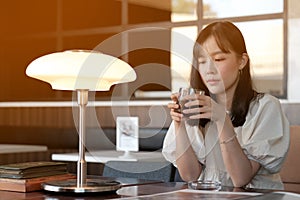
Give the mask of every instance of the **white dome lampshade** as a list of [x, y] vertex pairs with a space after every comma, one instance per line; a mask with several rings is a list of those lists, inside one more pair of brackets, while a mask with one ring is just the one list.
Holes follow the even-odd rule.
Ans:
[[26, 70], [26, 74], [30, 77], [38, 79], [47, 82], [56, 90], [80, 90], [82, 89], [92, 91], [108, 91], [112, 85], [122, 83], [134, 81], [136, 78], [136, 73], [129, 64], [115, 57], [98, 52], [82, 50], [71, 50], [68, 51], [53, 53], [40, 57], [30, 63]]

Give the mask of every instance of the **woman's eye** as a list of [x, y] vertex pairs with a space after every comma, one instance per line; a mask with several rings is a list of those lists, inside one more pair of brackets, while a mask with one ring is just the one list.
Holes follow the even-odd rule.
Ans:
[[219, 62], [225, 60], [225, 58], [215, 58], [214, 60], [217, 62]]
[[199, 64], [205, 64], [206, 62], [206, 60], [199, 60]]

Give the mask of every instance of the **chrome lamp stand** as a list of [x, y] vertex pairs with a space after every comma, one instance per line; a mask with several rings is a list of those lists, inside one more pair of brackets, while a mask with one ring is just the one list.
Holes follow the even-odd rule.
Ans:
[[85, 158], [85, 146], [86, 124], [86, 107], [88, 103], [88, 90], [77, 90], [77, 102], [79, 106], [79, 154], [77, 164], [77, 179], [63, 180], [57, 181], [53, 181], [42, 184], [42, 188], [45, 190], [55, 192], [83, 193], [100, 192], [115, 191], [121, 187], [120, 183], [115, 181], [91, 179], [87, 179], [87, 166]]

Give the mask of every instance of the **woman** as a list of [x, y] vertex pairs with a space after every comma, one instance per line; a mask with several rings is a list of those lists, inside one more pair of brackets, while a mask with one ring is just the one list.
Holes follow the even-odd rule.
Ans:
[[[219, 181], [226, 186], [273, 189], [284, 189], [279, 174], [279, 172], [289, 147], [289, 124], [281, 109], [278, 99], [270, 95], [256, 92], [253, 88], [250, 73], [250, 60], [248, 56], [243, 36], [237, 27], [230, 22], [223, 21], [210, 24], [201, 31], [194, 47], [194, 57], [190, 83], [193, 88], [204, 90], [206, 95], [190, 95], [186, 97], [186, 107], [199, 106], [195, 108], [186, 109], [179, 113], [178, 94], [172, 94], [173, 103], [168, 104], [173, 121], [165, 138], [163, 152], [165, 158], [176, 165], [183, 181], [192, 181], [202, 179]], [[198, 119], [200, 125], [190, 126], [188, 121]], [[189, 114], [189, 117], [184, 117], [184, 114]]]

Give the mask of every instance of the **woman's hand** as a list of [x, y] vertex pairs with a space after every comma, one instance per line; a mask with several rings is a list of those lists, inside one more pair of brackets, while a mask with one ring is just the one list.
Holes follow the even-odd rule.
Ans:
[[196, 156], [187, 133], [184, 121], [184, 117], [182, 113], [178, 110], [181, 110], [181, 106], [179, 104], [179, 93], [175, 93], [171, 95], [171, 99], [173, 102], [168, 104], [168, 108], [170, 109], [170, 113], [171, 117], [173, 120], [175, 128], [175, 138], [176, 144], [174, 144], [176, 147], [175, 155], [176, 157], [176, 162], [180, 175], [181, 173], [181, 178], [186, 181], [197, 180], [201, 173], [202, 167], [199, 163], [197, 156]]
[[209, 96], [197, 94], [193, 94], [195, 95], [190, 95], [186, 96], [187, 102], [186, 104], [185, 102], [185, 107], [187, 107], [190, 109], [185, 109], [182, 111], [184, 114], [188, 114], [190, 115], [189, 119], [209, 119], [213, 121], [225, 120], [224, 119], [226, 114], [226, 110], [225, 107], [217, 103]]
[[178, 112], [177, 110], [180, 109], [180, 106], [178, 102], [179, 102], [178, 100], [178, 96], [179, 94], [177, 93], [175, 93], [171, 95], [171, 99], [173, 102], [168, 104], [168, 108], [170, 109], [170, 114], [172, 119], [176, 122], [181, 122], [182, 118], [183, 118], [183, 114]]

